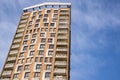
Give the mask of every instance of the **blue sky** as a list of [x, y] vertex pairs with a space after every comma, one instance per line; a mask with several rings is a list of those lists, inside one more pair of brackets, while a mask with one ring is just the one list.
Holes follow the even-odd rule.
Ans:
[[[71, 80], [120, 80], [120, 0], [71, 0], [72, 5], [71, 26], [72, 33], [71, 36]], [[10, 46], [18, 24], [22, 10], [25, 7], [41, 3], [41, 0], [1, 0], [0, 3], [0, 31], [0, 72], [1, 70], [8, 52]], [[49, 1], [51, 0], [47, 0], [45, 1]], [[60, 0], [63, 1], [65, 0]]]

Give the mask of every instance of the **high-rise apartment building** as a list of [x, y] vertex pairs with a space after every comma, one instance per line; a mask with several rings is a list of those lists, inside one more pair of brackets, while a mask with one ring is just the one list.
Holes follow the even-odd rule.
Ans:
[[70, 76], [70, 36], [71, 30], [70, 26], [71, 22], [71, 4], [69, 3], [58, 3], [52, 2], [54, 3], [49, 2], [48, 3], [44, 3], [28, 7], [23, 9], [23, 12], [17, 29], [13, 40], [7, 57], [1, 74], [0, 79], [1, 80], [69, 80]]

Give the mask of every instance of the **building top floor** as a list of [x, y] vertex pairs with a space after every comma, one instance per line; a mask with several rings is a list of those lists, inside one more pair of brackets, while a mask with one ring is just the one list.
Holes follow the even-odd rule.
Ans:
[[47, 3], [38, 4], [33, 6], [27, 7], [23, 9], [23, 12], [29, 12], [38, 10], [43, 9], [47, 9], [51, 8], [55, 9], [62, 8], [71, 8], [71, 3], [66, 3], [52, 2], [45, 2]]

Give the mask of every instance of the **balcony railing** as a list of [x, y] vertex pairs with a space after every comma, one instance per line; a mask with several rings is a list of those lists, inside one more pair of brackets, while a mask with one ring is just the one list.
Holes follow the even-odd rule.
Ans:
[[10, 51], [10, 54], [17, 54], [18, 52], [18, 50], [14, 50]]
[[66, 36], [58, 36], [58, 39], [68, 39], [68, 37]]
[[56, 51], [68, 51], [68, 49], [66, 48], [57, 48]]
[[6, 63], [5, 68], [15, 67], [14, 66], [13, 62], [12, 64], [7, 64]]
[[54, 73], [62, 74], [66, 73], [66, 69], [56, 69], [55, 68]]
[[18, 44], [14, 45], [13, 44], [12, 48], [19, 48], [21, 46]]
[[26, 20], [22, 20], [21, 19], [20, 24], [26, 23], [28, 21]]
[[58, 31], [58, 33], [69, 33], [66, 31]]
[[17, 32], [23, 32], [25, 30], [23, 29], [18, 29]]
[[67, 65], [67, 62], [63, 61], [62, 61], [57, 61], [56, 60], [55, 65], [62, 65], [60, 66], [64, 65], [62, 66]]
[[67, 55], [63, 54], [65, 55], [61, 54], [56, 54], [56, 58], [67, 58]]
[[22, 32], [21, 34], [16, 34], [15, 38], [16, 37], [22, 37], [23, 36]]
[[30, 16], [22, 16], [22, 19], [25, 19], [29, 17]]
[[59, 28], [68, 28], [67, 24], [66, 26], [59, 25], [58, 29]]
[[10, 78], [3, 78], [5, 79], [0, 79], [1, 80], [10, 80]]
[[25, 27], [25, 24], [21, 24], [20, 26], [19, 24], [19, 28], [21, 28]]
[[54, 80], [67, 80], [67, 78], [63, 77], [54, 77]]
[[16, 39], [15, 38], [14, 43], [21, 42], [21, 39]]
[[65, 42], [57, 42], [57, 45], [67, 45], [69, 43]]
[[8, 58], [7, 62], [8, 61], [16, 60], [16, 57], [8, 57]]
[[40, 80], [40, 78], [33, 78], [30, 80]]
[[2, 75], [11, 75], [12, 71], [4, 71]]

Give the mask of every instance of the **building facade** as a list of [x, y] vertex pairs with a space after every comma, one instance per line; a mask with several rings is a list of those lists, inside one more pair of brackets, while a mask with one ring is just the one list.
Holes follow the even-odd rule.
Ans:
[[70, 49], [71, 27], [70, 29], [71, 21], [71, 4], [69, 3], [52, 3], [48, 2], [50, 3], [44, 3], [28, 7], [23, 9], [23, 12], [17, 29], [13, 40], [7, 57], [0, 77], [0, 80], [70, 80]]

